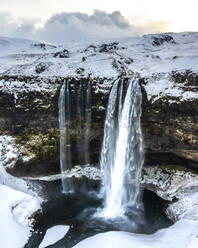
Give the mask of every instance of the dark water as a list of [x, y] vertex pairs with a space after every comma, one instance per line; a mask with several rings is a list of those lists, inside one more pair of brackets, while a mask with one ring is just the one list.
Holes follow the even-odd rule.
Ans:
[[42, 183], [42, 190], [47, 200], [42, 204], [43, 211], [42, 215], [39, 219], [34, 231], [25, 248], [37, 248], [42, 240], [48, 228], [57, 225], [69, 225], [70, 229], [64, 238], [55, 244], [48, 246], [48, 248], [69, 248], [86, 238], [101, 232], [117, 230], [139, 233], [150, 234], [161, 228], [164, 228], [169, 226], [173, 223], [165, 217], [162, 212], [162, 209], [164, 202], [152, 192], [148, 191], [141, 192], [143, 193], [144, 212], [142, 209], [136, 210], [129, 210], [127, 219], [119, 219], [106, 221], [93, 216], [102, 205], [103, 204], [102, 199], [99, 199], [94, 191], [90, 192], [87, 188], [80, 187], [81, 190], [77, 190], [76, 194], [70, 194], [66, 195], [61, 193], [61, 188], [60, 181], [55, 182]]

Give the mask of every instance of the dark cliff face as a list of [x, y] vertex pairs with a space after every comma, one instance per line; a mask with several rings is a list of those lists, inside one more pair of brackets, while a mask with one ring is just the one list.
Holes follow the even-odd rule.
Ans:
[[197, 109], [198, 100], [190, 101], [176, 102], [170, 103], [167, 98], [163, 99], [162, 98], [153, 103], [148, 102], [143, 110], [142, 123], [145, 143], [146, 153], [146, 164], [156, 165], [163, 164], [178, 164], [198, 169], [198, 107]]
[[[107, 88], [102, 89], [103, 80], [99, 79], [77, 78], [67, 78], [45, 82], [48, 84], [53, 84], [53, 91], [41, 91], [34, 90], [30, 92], [23, 90], [17, 94], [17, 98], [13, 93], [13, 91], [9, 92], [0, 91], [0, 133], [13, 136], [17, 145], [20, 149], [21, 153], [15, 166], [7, 170], [17, 176], [28, 176], [47, 175], [55, 173], [59, 173], [60, 169], [59, 156], [59, 137], [58, 102], [60, 89], [65, 79], [69, 82], [70, 98], [70, 110], [71, 116], [70, 127], [72, 162], [74, 164], [84, 164], [83, 151], [85, 132], [86, 128], [85, 113], [87, 110], [83, 101], [88, 84], [91, 84], [91, 110], [91, 127], [87, 139], [89, 143], [90, 155], [91, 163], [98, 163], [103, 135], [103, 130], [106, 108], [108, 100], [108, 95], [112, 81]], [[7, 78], [6, 81], [24, 82], [25, 85], [34, 81], [38, 79], [16, 78]], [[23, 161], [22, 156], [33, 157], [27, 162]], [[80, 115], [76, 112], [81, 108]], [[79, 91], [80, 84], [82, 89]]]
[[[19, 158], [14, 167], [7, 168], [9, 172], [17, 176], [32, 176], [53, 174], [59, 172], [59, 140], [58, 103], [59, 91], [64, 79], [45, 80], [45, 84], [52, 86], [50, 90], [46, 89], [24, 90], [18, 93], [16, 98], [15, 93], [0, 89], [0, 133], [10, 135], [16, 138], [16, 143], [20, 148], [21, 156], [33, 157], [26, 162]], [[148, 100], [144, 85], [144, 80], [140, 80], [143, 95], [142, 110], [142, 127], [145, 143], [145, 148], [146, 154], [145, 165], [160, 165], [164, 164], [173, 165], [179, 164], [198, 169], [198, 116], [197, 99], [189, 101], [174, 101], [170, 102], [168, 97], [163, 97], [153, 102]], [[90, 152], [90, 163], [97, 164], [99, 161], [107, 103], [109, 94], [113, 81], [111, 80], [97, 78], [93, 79], [87, 78], [67, 78], [70, 84], [70, 88], [71, 124], [70, 122], [72, 162], [74, 165], [79, 164], [84, 164], [83, 155], [84, 137], [86, 128], [85, 116], [86, 108], [82, 108], [79, 125], [79, 116], [77, 117], [78, 108], [79, 86], [81, 83], [81, 98], [84, 98], [85, 92], [89, 83], [91, 86], [91, 109], [92, 119], [88, 140]], [[36, 78], [6, 78], [5, 81], [13, 81], [30, 85], [36, 82], [42, 82], [42, 79]], [[103, 80], [107, 81], [106, 86]], [[83, 105], [83, 100], [80, 104]]]

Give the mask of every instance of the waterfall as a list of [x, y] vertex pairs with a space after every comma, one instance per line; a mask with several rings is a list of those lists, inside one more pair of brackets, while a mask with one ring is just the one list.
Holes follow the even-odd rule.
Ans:
[[114, 83], [109, 98], [105, 123], [100, 165], [104, 175], [102, 183], [102, 193], [104, 197], [104, 207], [100, 215], [106, 218], [112, 218], [124, 215], [128, 208], [138, 208], [140, 203], [140, 187], [139, 187], [141, 175], [141, 171], [144, 160], [143, 141], [140, 118], [141, 118], [141, 106], [142, 100], [141, 89], [137, 79], [129, 79], [126, 86], [126, 94], [124, 95], [124, 80], [119, 80]]
[[80, 81], [79, 86], [77, 90], [77, 122], [78, 120], [77, 127], [78, 132], [82, 137], [81, 142], [79, 142], [78, 147], [78, 153], [79, 159], [84, 161], [84, 164], [89, 164], [90, 162], [89, 149], [89, 140], [91, 124], [91, 85], [90, 83], [86, 84], [83, 85], [82, 81]]
[[91, 125], [92, 118], [91, 113], [91, 86], [89, 83], [86, 90], [86, 96], [85, 113], [85, 123], [86, 123], [84, 135], [84, 150], [85, 160], [85, 164], [90, 164], [89, 147], [89, 140]]
[[70, 140], [69, 128], [70, 122], [70, 106], [69, 87], [69, 83], [65, 80], [60, 90], [59, 99], [59, 120], [60, 140], [60, 163], [62, 179], [62, 183], [63, 193], [67, 193], [71, 191], [72, 191], [71, 182], [66, 177], [66, 173], [68, 169], [71, 169], [71, 161]]
[[71, 124], [74, 119], [76, 120], [76, 127], [74, 126], [75, 131], [77, 136], [81, 138], [77, 139], [75, 150], [79, 151], [77, 152], [78, 161], [82, 161], [86, 164], [90, 163], [89, 152], [89, 139], [91, 124], [91, 84], [80, 81], [78, 86], [75, 91], [71, 89], [71, 82], [66, 80], [65, 80], [60, 90], [59, 99], [59, 119], [60, 141], [60, 163], [62, 178], [62, 183], [63, 193], [73, 192], [74, 186], [71, 179], [67, 176], [69, 171], [72, 167], [71, 145], [71, 141], [72, 125]]

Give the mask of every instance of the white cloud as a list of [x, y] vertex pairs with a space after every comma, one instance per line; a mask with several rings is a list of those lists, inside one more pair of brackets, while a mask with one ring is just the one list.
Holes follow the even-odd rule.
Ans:
[[15, 19], [10, 13], [0, 11], [0, 35], [2, 36], [21, 37], [27, 38], [31, 38], [31, 36], [35, 31], [35, 26], [37, 22], [36, 20], [19, 19]]
[[67, 39], [75, 39], [98, 38], [100, 39], [105, 38], [111, 38], [127, 36], [133, 35], [137, 33], [136, 29], [117, 11], [110, 14], [107, 14], [106, 12], [97, 10], [91, 15], [83, 14], [79, 12], [69, 13], [65, 13], [57, 14], [51, 17], [45, 24], [42, 28], [38, 30], [38, 33], [41, 38], [51, 41], [59, 42], [59, 41], [63, 42]]
[[153, 22], [146, 20], [144, 24], [132, 26], [129, 22], [119, 11], [115, 11], [111, 13], [107, 13], [104, 11], [95, 10], [93, 14], [91, 15], [86, 14], [78, 12], [74, 12], [70, 13], [64, 12], [56, 14], [49, 18], [43, 26], [39, 28], [36, 27], [38, 20], [15, 19], [8, 13], [4, 12], [0, 12], [0, 35], [7, 36], [24, 37], [22, 38], [38, 39], [48, 41], [54, 43], [65, 43], [67, 40], [98, 39], [124, 37], [141, 34], [149, 33], [151, 32], [168, 31], [168, 23], [163, 23]]

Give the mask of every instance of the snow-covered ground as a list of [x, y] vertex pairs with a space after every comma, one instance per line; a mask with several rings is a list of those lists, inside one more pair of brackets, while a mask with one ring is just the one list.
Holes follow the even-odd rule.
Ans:
[[113, 231], [115, 232], [110, 232], [98, 234], [92, 237], [86, 239], [77, 244], [74, 248], [88, 248], [92, 247], [97, 248], [153, 248], [198, 248], [198, 222], [187, 220], [180, 220], [170, 227], [165, 229], [160, 230], [155, 233], [151, 235], [145, 235], [132, 233]]

